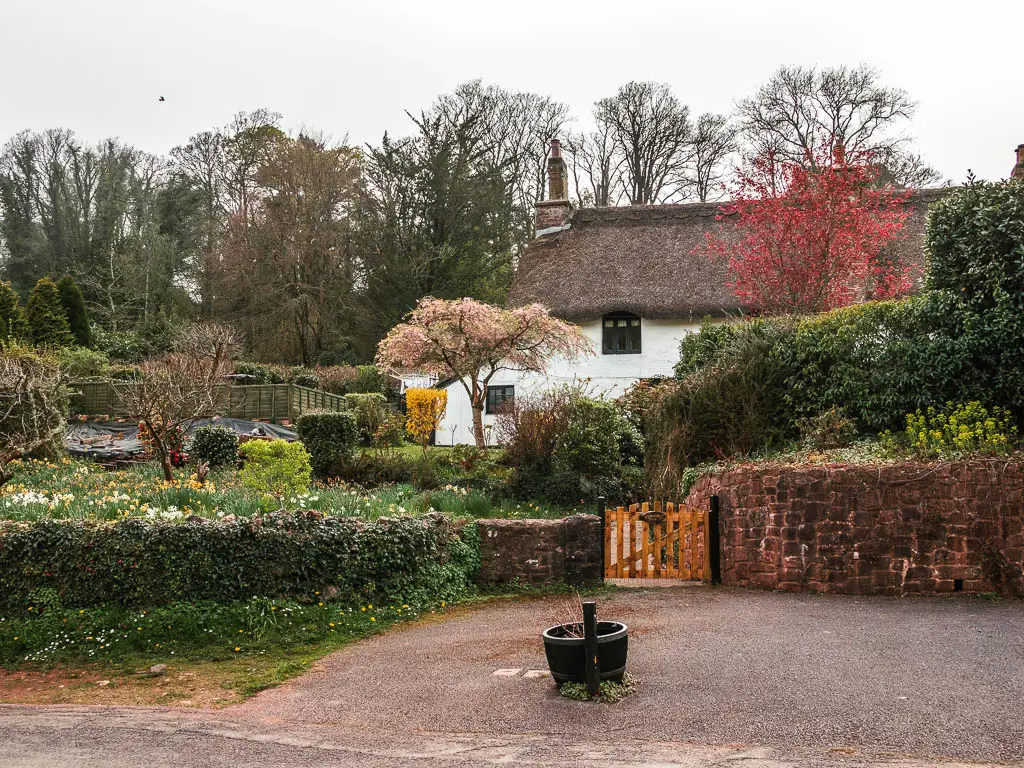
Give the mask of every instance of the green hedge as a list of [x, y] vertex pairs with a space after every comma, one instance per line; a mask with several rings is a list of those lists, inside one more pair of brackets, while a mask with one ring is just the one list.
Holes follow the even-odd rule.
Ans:
[[339, 462], [343, 462], [353, 454], [359, 444], [359, 430], [356, 418], [351, 412], [328, 412], [324, 413], [310, 413], [300, 416], [295, 423], [296, 432], [310, 454], [313, 471], [319, 478], [328, 477]]
[[246, 600], [255, 596], [312, 599], [317, 592], [343, 602], [451, 599], [471, 589], [479, 566], [479, 546], [474, 525], [457, 531], [439, 514], [420, 518], [383, 518], [372, 523], [350, 518], [322, 517], [317, 513], [276, 513], [260, 519], [215, 522], [195, 519], [181, 524], [132, 518], [110, 523], [90, 521], [42, 521], [35, 523], [0, 523], [0, 609], [24, 609], [43, 590], [54, 590], [65, 607], [81, 607], [109, 603], [140, 607], [203, 599], [222, 601]]

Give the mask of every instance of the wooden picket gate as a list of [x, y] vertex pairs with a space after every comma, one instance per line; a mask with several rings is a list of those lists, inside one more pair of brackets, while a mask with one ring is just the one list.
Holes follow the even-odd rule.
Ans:
[[606, 510], [604, 536], [605, 578], [666, 578], [707, 581], [711, 580], [708, 512], [683, 505], [656, 502], [652, 505], [645, 503]]

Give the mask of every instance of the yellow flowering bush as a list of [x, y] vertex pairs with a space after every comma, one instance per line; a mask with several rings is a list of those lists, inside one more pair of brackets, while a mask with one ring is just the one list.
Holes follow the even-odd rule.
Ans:
[[448, 394], [446, 390], [419, 388], [410, 388], [406, 393], [407, 416], [406, 421], [406, 429], [415, 442], [425, 446], [429, 441], [431, 433], [437, 429], [446, 412]]
[[1007, 410], [997, 407], [988, 409], [976, 400], [958, 404], [947, 402], [944, 408], [929, 407], [923, 412], [919, 409], [914, 413], [906, 415], [905, 438], [914, 451], [921, 455], [931, 456], [938, 455], [942, 456], [975, 453], [1001, 455], [1011, 452], [1018, 431]]

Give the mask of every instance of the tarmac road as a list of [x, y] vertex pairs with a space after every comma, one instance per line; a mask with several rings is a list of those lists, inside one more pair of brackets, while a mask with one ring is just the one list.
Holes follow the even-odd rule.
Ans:
[[550, 680], [494, 676], [496, 669], [542, 669], [545, 665], [538, 631], [559, 620], [561, 599], [505, 601], [392, 631], [328, 656], [307, 675], [226, 710], [59, 707], [0, 707], [0, 766], [386, 766], [694, 766], [698, 765], [805, 766], [1024, 764], [1024, 602], [965, 599], [910, 599], [793, 595], [685, 586], [667, 590], [625, 591], [600, 599], [599, 615], [630, 624], [629, 670], [642, 684], [632, 696], [615, 705], [572, 702], [559, 696]]

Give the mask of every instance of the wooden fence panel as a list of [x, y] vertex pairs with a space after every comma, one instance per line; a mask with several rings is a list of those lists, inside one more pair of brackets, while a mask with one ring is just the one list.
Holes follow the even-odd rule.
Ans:
[[[290, 384], [277, 384], [236, 386], [224, 384], [216, 386], [214, 394], [220, 416], [256, 420], [293, 420], [303, 413], [313, 410], [341, 411], [346, 410], [344, 398], [321, 390], [315, 390]], [[71, 412], [78, 415], [123, 418], [127, 415], [123, 400], [123, 394], [128, 384], [124, 382], [98, 381], [71, 382]]]

